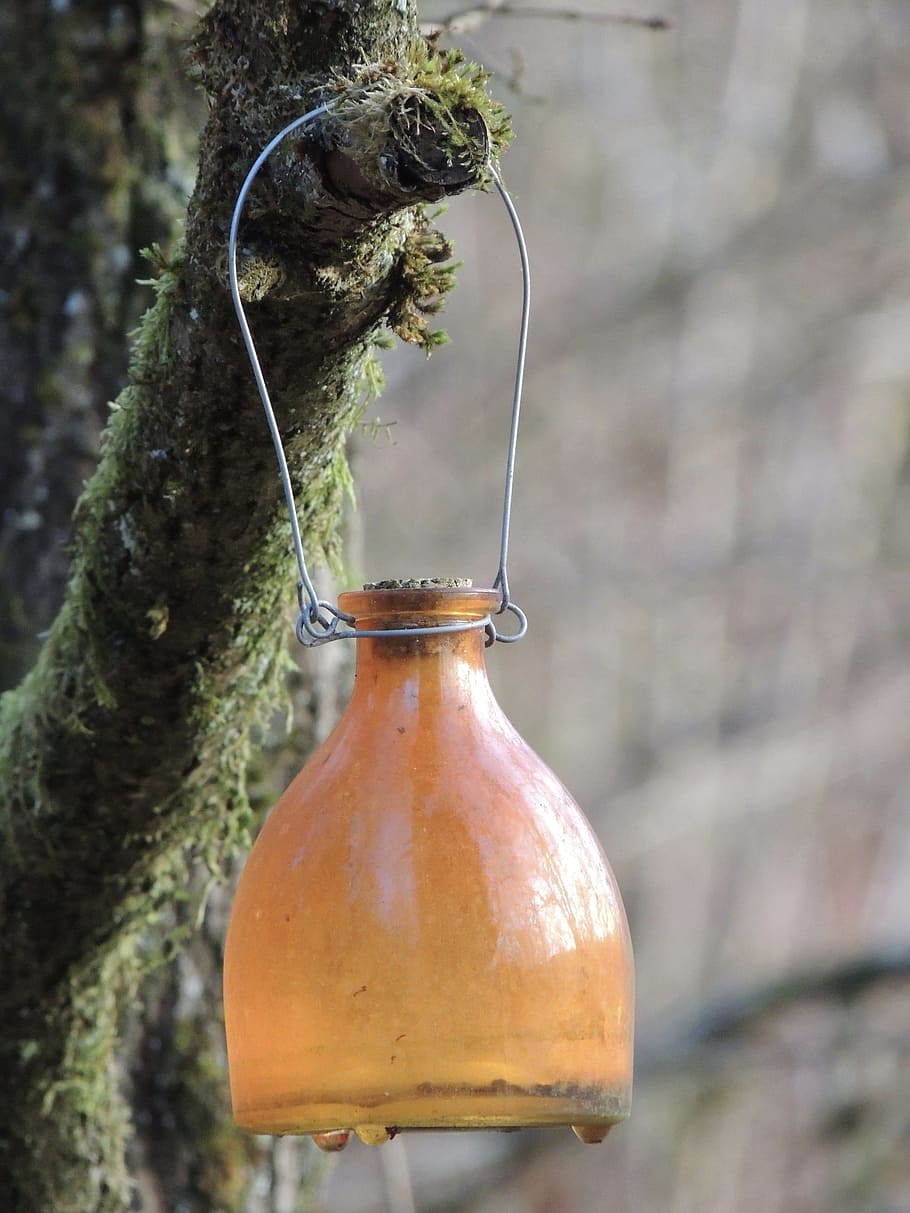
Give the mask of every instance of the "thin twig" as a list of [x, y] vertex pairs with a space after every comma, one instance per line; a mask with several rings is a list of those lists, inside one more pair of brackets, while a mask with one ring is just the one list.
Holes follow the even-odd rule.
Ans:
[[634, 26], [650, 30], [668, 30], [672, 23], [664, 17], [641, 17], [630, 14], [602, 13], [563, 8], [550, 8], [516, 5], [509, 3], [498, 4], [492, 1], [488, 3], [466, 6], [437, 21], [425, 23], [423, 27], [426, 33], [436, 34], [452, 32], [463, 23], [470, 25], [491, 17], [505, 16], [518, 18], [545, 19], [601, 24]]
[[910, 952], [905, 948], [875, 950], [825, 966], [797, 971], [716, 1000], [701, 1010], [693, 1021], [671, 1025], [638, 1049], [636, 1068], [639, 1073], [653, 1074], [691, 1065], [694, 1059], [703, 1059], [758, 1027], [763, 1021], [800, 1003], [821, 1001], [842, 1007], [856, 1001], [881, 984], [910, 979]]
[[880, 983], [910, 978], [910, 952], [904, 949], [874, 951], [827, 966], [789, 974], [760, 987], [715, 1003], [700, 1015], [692, 1033], [692, 1039], [703, 1044], [726, 1040], [752, 1028], [755, 1024], [795, 1003], [822, 1000], [838, 1003], [848, 1003], [861, 997], [872, 987]]
[[379, 1149], [388, 1213], [416, 1213], [416, 1205], [413, 1192], [410, 1167], [404, 1143], [401, 1137], [397, 1137]]

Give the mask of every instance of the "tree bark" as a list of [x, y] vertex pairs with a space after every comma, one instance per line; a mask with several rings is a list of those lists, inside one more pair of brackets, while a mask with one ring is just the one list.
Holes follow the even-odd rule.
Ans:
[[[0, 707], [0, 799], [4, 837], [0, 1028], [4, 1074], [0, 1099], [0, 1203], [8, 1212], [120, 1213], [133, 1198], [124, 1160], [129, 1122], [116, 1079], [115, 1052], [123, 1007], [149, 965], [180, 947], [180, 924], [166, 929], [158, 955], [148, 956], [148, 933], [187, 893], [188, 858], [200, 853], [213, 874], [248, 837], [251, 819], [245, 784], [252, 727], [263, 724], [282, 697], [283, 606], [293, 577], [273, 460], [227, 294], [225, 246], [233, 200], [256, 153], [284, 123], [326, 96], [338, 101], [324, 121], [277, 152], [249, 201], [242, 272], [251, 318], [287, 442], [308, 547], [332, 553], [340, 501], [348, 484], [343, 443], [371, 376], [372, 346], [384, 324], [430, 346], [424, 316], [451, 282], [443, 241], [430, 231], [418, 204], [483, 182], [489, 131], [495, 152], [507, 134], [503, 114], [486, 99], [477, 76], [417, 43], [414, 7], [396, 0], [310, 2], [221, 0], [203, 21], [194, 57], [211, 106], [183, 248], [160, 264], [156, 303], [141, 323], [129, 376], [104, 437], [101, 464], [77, 505], [72, 570], [65, 600], [30, 676]], [[226, 1177], [221, 1208], [242, 1208], [236, 1171]]]
[[78, 494], [97, 461], [98, 436], [127, 371], [125, 332], [137, 323], [148, 292], [135, 281], [148, 273], [139, 250], [156, 240], [167, 245], [185, 208], [185, 182], [192, 170], [202, 108], [183, 72], [160, 73], [161, 63], [173, 64], [189, 29], [187, 17], [158, 0], [63, 5], [44, 0], [21, 0], [0, 10], [0, 76], [14, 85], [0, 95], [0, 447], [0, 691], [16, 684], [35, 660], [41, 632], [49, 626], [59, 606], [67, 576], [70, 517]]

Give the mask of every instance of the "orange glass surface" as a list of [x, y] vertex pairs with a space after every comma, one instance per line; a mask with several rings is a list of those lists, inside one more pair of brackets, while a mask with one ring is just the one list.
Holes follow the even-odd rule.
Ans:
[[[597, 1140], [629, 1111], [632, 1074], [633, 970], [628, 927], [614, 876], [585, 817], [557, 778], [520, 738], [494, 700], [484, 669], [484, 632], [479, 629], [455, 634], [358, 640], [355, 693], [340, 723], [281, 797], [255, 844], [237, 889], [225, 948], [224, 994], [232, 1099], [237, 1123], [257, 1133], [319, 1133], [332, 1149], [344, 1143], [335, 1130], [354, 1128], [367, 1141], [383, 1141], [388, 1130], [573, 1125], [583, 1140]], [[341, 595], [340, 605], [365, 629], [484, 617], [499, 604], [493, 590], [435, 589], [362, 591]]]

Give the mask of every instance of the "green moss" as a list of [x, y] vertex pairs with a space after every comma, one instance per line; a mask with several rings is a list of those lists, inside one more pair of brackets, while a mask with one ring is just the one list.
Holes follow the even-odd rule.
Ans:
[[468, 157], [482, 187], [491, 184], [488, 165], [466, 132], [465, 119], [467, 113], [478, 113], [488, 131], [492, 158], [497, 159], [512, 139], [511, 121], [506, 109], [487, 92], [488, 73], [457, 50], [441, 50], [423, 38], [413, 42], [408, 56], [401, 61], [359, 65], [352, 74], [336, 73], [327, 92], [334, 102], [326, 124], [340, 134], [341, 144], [354, 143], [366, 153], [382, 154], [390, 124], [406, 130], [432, 118], [444, 133], [453, 152]]
[[426, 102], [431, 110], [443, 123], [457, 147], [465, 142], [464, 128], [457, 118], [466, 110], [474, 110], [481, 115], [489, 132], [492, 155], [498, 158], [511, 141], [513, 135], [510, 116], [507, 110], [489, 94], [487, 87], [490, 75], [482, 66], [467, 60], [461, 51], [456, 48], [441, 50], [430, 41], [422, 40], [412, 46], [411, 60], [414, 83], [427, 93]]
[[427, 318], [440, 312], [444, 306], [445, 296], [454, 288], [460, 263], [452, 261], [452, 244], [422, 216], [407, 240], [401, 262], [401, 272], [404, 289], [390, 317], [390, 326], [402, 340], [420, 345], [428, 355], [435, 348], [448, 342], [449, 338], [444, 330], [431, 330]]
[[238, 257], [238, 285], [241, 297], [246, 302], [259, 302], [284, 282], [285, 271], [281, 262], [276, 256], [254, 255]]

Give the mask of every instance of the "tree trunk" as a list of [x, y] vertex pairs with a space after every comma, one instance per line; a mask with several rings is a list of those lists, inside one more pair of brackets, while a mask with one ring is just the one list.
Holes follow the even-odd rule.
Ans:
[[148, 275], [139, 250], [155, 241], [168, 245], [185, 204], [184, 182], [191, 171], [202, 108], [181, 71], [161, 74], [161, 63], [175, 63], [188, 19], [159, 1], [63, 5], [44, 0], [21, 0], [0, 10], [0, 77], [16, 84], [0, 97], [0, 370], [0, 691], [17, 683], [35, 659], [39, 634], [50, 624], [60, 603], [67, 572], [70, 517], [81, 486], [96, 462], [99, 433], [127, 374], [125, 332], [137, 323], [147, 290], [136, 286], [137, 277]]
[[[293, 577], [273, 460], [226, 290], [226, 237], [233, 201], [254, 155], [283, 124], [319, 100], [332, 96], [338, 104], [319, 125], [277, 152], [249, 201], [241, 274], [254, 328], [284, 430], [309, 550], [333, 551], [338, 509], [347, 481], [343, 442], [371, 379], [372, 346], [384, 324], [430, 345], [423, 314], [450, 282], [442, 241], [430, 231], [417, 204], [483, 182], [488, 130], [497, 151], [507, 127], [474, 74], [416, 42], [413, 6], [396, 0], [309, 2], [222, 0], [203, 21], [194, 57], [211, 104], [184, 246], [161, 260], [156, 302], [139, 329], [129, 374], [104, 437], [101, 464], [77, 505], [72, 569], [65, 600], [30, 676], [3, 700], [0, 718], [0, 796], [5, 840], [0, 1017], [4, 1079], [0, 1093], [0, 1208], [65, 1213], [125, 1210], [133, 1198], [124, 1158], [130, 1127], [115, 1062], [119, 1023], [145, 971], [179, 949], [204, 897], [186, 877], [191, 856], [200, 854], [214, 875], [248, 838], [252, 819], [246, 789], [251, 730], [282, 700], [283, 609]], [[240, 1209], [251, 1151], [225, 1131], [198, 1142], [199, 1167], [213, 1172], [188, 1208]], [[176, 1024], [173, 987], [164, 981], [155, 994], [162, 1020]], [[160, 1190], [145, 1207], [169, 1207]], [[223, 1083], [215, 1077], [212, 1098], [223, 1102]], [[205, 1051], [184, 1049], [187, 1067]], [[217, 956], [204, 980], [217, 981]], [[157, 923], [160, 944], [147, 945]]]

